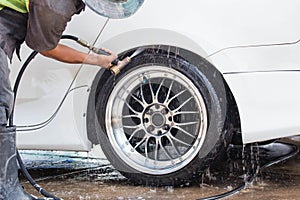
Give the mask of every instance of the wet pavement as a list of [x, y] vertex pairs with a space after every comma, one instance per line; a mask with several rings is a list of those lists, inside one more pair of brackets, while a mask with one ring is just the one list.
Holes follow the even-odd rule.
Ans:
[[[91, 200], [95, 199], [108, 200], [112, 199], [121, 200], [134, 200], [151, 199], [149, 200], [170, 199], [174, 200], [181, 199], [189, 199], [193, 200], [230, 191], [243, 183], [243, 176], [239, 176], [229, 171], [221, 171], [213, 172], [207, 176], [200, 178], [194, 182], [180, 187], [148, 187], [132, 185], [127, 179], [120, 174], [109, 164], [107, 160], [92, 159], [88, 158], [84, 159], [80, 156], [69, 155], [63, 156], [59, 156], [59, 159], [52, 155], [52, 161], [45, 162], [42, 158], [34, 159], [27, 153], [25, 161], [26, 165], [39, 185], [40, 185], [49, 192], [57, 196], [66, 200], [72, 200], [76, 199], [83, 200]], [[255, 180], [247, 185], [247, 189], [227, 198], [235, 200], [240, 199], [248, 199], [257, 200], [266, 199], [270, 200], [285, 199], [300, 199], [300, 153], [295, 156], [287, 160], [264, 169], [260, 172]], [[40, 196], [24, 178], [20, 175], [20, 179], [26, 191], [35, 195]], [[300, 142], [299, 138], [286, 139], [284, 140], [300, 146]]]

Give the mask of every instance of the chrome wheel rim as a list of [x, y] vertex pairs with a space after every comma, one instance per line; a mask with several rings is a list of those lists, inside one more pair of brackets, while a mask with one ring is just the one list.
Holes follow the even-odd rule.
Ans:
[[106, 111], [106, 128], [109, 140], [113, 148], [121, 159], [131, 167], [140, 172], [156, 175], [166, 174], [174, 172], [184, 167], [196, 157], [201, 149], [206, 135], [207, 127], [207, 110], [202, 95], [193, 83], [185, 75], [174, 69], [163, 66], [144, 66], [127, 74], [116, 83], [108, 100]]

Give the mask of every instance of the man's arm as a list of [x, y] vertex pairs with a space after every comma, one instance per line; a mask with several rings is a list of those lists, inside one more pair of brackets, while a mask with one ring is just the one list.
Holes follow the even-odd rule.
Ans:
[[106, 49], [103, 50], [107, 51], [110, 55], [110, 56], [94, 54], [90, 54], [84, 53], [69, 47], [62, 44], [58, 44], [54, 49], [40, 52], [41, 54], [45, 56], [62, 62], [69, 63], [79, 64], [81, 63], [86, 64], [97, 65], [105, 68], [109, 68], [111, 66], [111, 62], [117, 58], [117, 55], [114, 54], [110, 51]]

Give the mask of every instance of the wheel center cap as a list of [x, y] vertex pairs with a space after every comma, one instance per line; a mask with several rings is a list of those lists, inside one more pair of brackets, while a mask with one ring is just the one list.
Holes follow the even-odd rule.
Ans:
[[165, 118], [161, 113], [157, 112], [155, 113], [151, 116], [151, 120], [152, 124], [156, 127], [161, 127], [165, 124], [166, 120]]

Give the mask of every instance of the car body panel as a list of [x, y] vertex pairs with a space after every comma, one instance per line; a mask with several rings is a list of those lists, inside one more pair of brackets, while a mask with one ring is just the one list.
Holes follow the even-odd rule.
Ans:
[[[300, 108], [296, 105], [300, 97], [296, 91], [300, 80], [297, 71], [300, 66], [300, 59], [297, 55], [300, 51], [299, 39], [300, 27], [297, 20], [300, 16], [298, 9], [300, 2], [296, 0], [277, 1], [267, 0], [240, 1], [236, 0], [189, 0], [183, 1], [175, 0], [153, 1], [146, 1], [136, 14], [128, 18], [120, 20], [111, 20], [98, 16], [87, 9], [79, 16], [74, 17], [65, 33], [78, 36], [97, 46], [106, 47], [118, 53], [142, 46], [155, 45], [167, 45], [188, 50], [194, 54], [205, 58], [215, 66], [223, 75], [236, 100], [241, 119], [241, 126], [244, 143], [260, 141], [297, 134], [300, 130], [298, 123]], [[88, 65], [78, 66], [62, 64], [39, 57], [30, 66], [31, 70], [25, 78], [20, 91], [16, 113], [17, 124], [37, 124], [47, 120], [53, 114], [68, 88], [74, 89], [68, 95], [54, 119], [46, 126], [32, 132], [20, 133], [18, 137], [18, 144], [20, 148], [33, 149], [90, 150], [91, 145], [87, 138], [85, 115], [88, 102], [89, 89], [99, 69]], [[14, 60], [12, 77], [16, 76], [19, 63]], [[63, 41], [72, 46], [87, 51], [70, 41]], [[22, 57], [26, 57], [29, 51], [25, 51]], [[39, 89], [44, 84], [47, 90]], [[37, 69], [42, 65], [48, 67], [41, 69]], [[41, 139], [35, 142], [38, 134]], [[32, 114], [28, 117], [29, 110]]]
[[243, 74], [226, 74], [224, 76], [232, 91], [238, 106], [241, 119], [242, 134], [244, 143], [247, 143], [267, 140], [295, 135], [299, 134], [300, 126], [299, 120], [300, 114], [300, 97], [298, 92], [300, 88], [299, 82], [300, 78], [300, 72], [289, 71], [283, 72], [273, 71], [275, 72], [241, 73]]
[[224, 49], [209, 56], [209, 60], [213, 60], [213, 64], [220, 67], [222, 69], [222, 73], [231, 73], [258, 72], [275, 71], [300, 70], [300, 58], [298, 55], [300, 51], [300, 40], [293, 42], [289, 43], [285, 43], [265, 45], [257, 45], [250, 46], [230, 48]]
[[[81, 65], [64, 64], [44, 57], [38, 54], [34, 60], [30, 63], [23, 76], [18, 93], [15, 114], [15, 123], [18, 127], [18, 131], [17, 138], [18, 148], [25, 149], [41, 149], [74, 150], [89, 151], [92, 145], [87, 138], [86, 129], [86, 120], [85, 116], [88, 96], [88, 80], [92, 82], [93, 76], [89, 79], [82, 80], [80, 77], [76, 78], [79, 72], [83, 73], [91, 69], [95, 75], [99, 68], [95, 67], [87, 66], [81, 69]], [[68, 34], [76, 32], [76, 36], [84, 35], [84, 39], [89, 43], [93, 44], [101, 29], [108, 20], [99, 16], [92, 12], [85, 12], [78, 16], [74, 16], [72, 21], [67, 28], [64, 34]], [[14, 56], [12, 64], [12, 68], [11, 79], [13, 84], [18, 72], [28, 56], [32, 51], [24, 44], [21, 51], [22, 63]], [[63, 40], [62, 42], [81, 51], [88, 52], [88, 50], [75, 43], [74, 41]], [[93, 20], [93, 26], [86, 26], [85, 29], [78, 27], [78, 24], [85, 24], [88, 20]], [[59, 106], [66, 94], [66, 99], [59, 108]]]
[[[185, 35], [190, 38], [207, 52], [208, 55], [227, 48], [251, 45], [258, 45], [294, 42], [300, 39], [298, 34], [300, 29], [295, 20], [299, 17], [297, 7], [300, 3], [296, 0], [280, 1], [261, 1], [257, 0], [253, 1], [247, 1], [229, 0], [225, 1], [219, 0], [202, 0], [196, 1], [192, 0], [188, 0], [183, 3], [179, 0], [175, 1], [162, 1], [154, 0], [152, 1], [146, 1], [137, 13], [133, 16], [124, 20], [111, 20], [101, 35], [102, 42], [121, 34], [134, 30], [153, 28], [160, 30], [168, 30]], [[129, 41], [134, 42], [139, 41], [141, 37], [147, 37], [150, 41], [153, 35], [147, 34], [145, 35], [141, 34]]]

